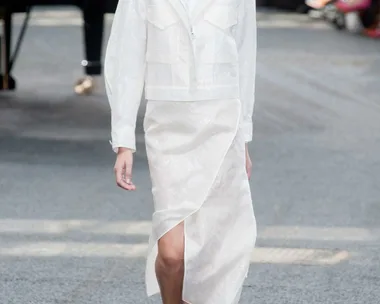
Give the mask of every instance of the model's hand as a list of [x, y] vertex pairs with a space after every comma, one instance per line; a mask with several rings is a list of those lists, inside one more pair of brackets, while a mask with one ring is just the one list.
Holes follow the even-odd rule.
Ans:
[[132, 175], [133, 157], [133, 153], [130, 149], [126, 148], [119, 148], [115, 164], [114, 169], [116, 180], [117, 185], [123, 189], [131, 191], [131, 190], [135, 190], [136, 188], [132, 181]]
[[246, 144], [245, 147], [246, 166], [246, 170], [248, 178], [249, 180], [251, 176], [252, 166], [252, 161], [251, 161], [248, 149], [248, 144]]

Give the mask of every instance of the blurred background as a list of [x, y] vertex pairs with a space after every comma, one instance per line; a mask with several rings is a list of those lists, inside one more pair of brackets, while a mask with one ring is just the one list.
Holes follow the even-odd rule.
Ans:
[[[145, 298], [144, 276], [145, 256], [153, 208], [142, 126], [145, 107], [142, 102], [138, 120], [134, 175], [138, 191], [129, 194], [116, 187], [112, 170], [115, 158], [108, 141], [110, 137], [109, 107], [105, 94], [102, 75], [102, 59], [117, 1], [0, 0], [1, 73], [0, 108], [0, 304], [84, 304], [159, 303], [159, 298]], [[257, 93], [254, 117], [254, 139], [250, 146], [254, 167], [251, 185], [258, 226], [257, 247], [252, 256], [251, 270], [244, 286], [241, 304], [296, 304], [301, 303], [380, 304], [380, 76], [379, 1], [259, 0], [258, 5], [258, 43]]]

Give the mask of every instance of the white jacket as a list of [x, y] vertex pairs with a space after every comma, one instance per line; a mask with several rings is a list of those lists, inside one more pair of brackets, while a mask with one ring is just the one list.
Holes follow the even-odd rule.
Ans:
[[115, 151], [120, 147], [127, 147], [135, 150], [135, 130], [137, 114], [144, 89], [146, 99], [158, 100], [191, 101], [214, 99], [239, 98], [243, 106], [245, 141], [252, 140], [252, 118], [254, 103], [256, 64], [256, 13], [255, 0], [198, 0], [192, 10], [188, 12], [179, 0], [119, 0], [112, 27], [105, 56], [105, 79], [107, 94], [111, 108], [112, 126], [112, 145]]

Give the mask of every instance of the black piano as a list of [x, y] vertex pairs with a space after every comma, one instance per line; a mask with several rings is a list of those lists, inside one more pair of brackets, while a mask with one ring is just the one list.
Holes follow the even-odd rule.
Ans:
[[[82, 64], [85, 74], [90, 80], [92, 76], [100, 75], [102, 73], [101, 52], [103, 40], [104, 17], [105, 13], [115, 13], [118, 0], [0, 0], [0, 21], [4, 24], [0, 30], [0, 90], [14, 90], [16, 87], [16, 81], [12, 75], [12, 68], [16, 60], [28, 23], [30, 13], [33, 7], [47, 5], [52, 6], [56, 5], [58, 6], [67, 5], [76, 6], [82, 11], [83, 21], [83, 42], [85, 46], [85, 52]], [[13, 37], [12, 32], [12, 14], [21, 12], [25, 12], [25, 19], [19, 37]], [[16, 43], [14, 49], [10, 49], [14, 38]], [[89, 81], [84, 78], [82, 81]], [[80, 81], [77, 85], [81, 85]]]

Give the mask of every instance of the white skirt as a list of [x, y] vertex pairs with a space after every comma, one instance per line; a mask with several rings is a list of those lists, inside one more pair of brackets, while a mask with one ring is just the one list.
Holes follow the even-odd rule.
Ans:
[[146, 289], [149, 296], [160, 292], [155, 272], [155, 260], [157, 256], [157, 242], [164, 234], [183, 221], [185, 238], [183, 300], [191, 304], [238, 304], [243, 284], [248, 272], [251, 254], [256, 240], [256, 223], [253, 210], [249, 183], [245, 169], [245, 146], [244, 137], [240, 128], [242, 107], [239, 99], [190, 101], [148, 101], [144, 121], [145, 138], [154, 202], [154, 210], [146, 269]]

